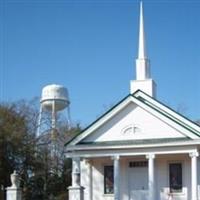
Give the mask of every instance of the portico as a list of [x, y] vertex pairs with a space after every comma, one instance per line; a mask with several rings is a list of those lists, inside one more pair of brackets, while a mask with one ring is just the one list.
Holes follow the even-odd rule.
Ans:
[[[84, 199], [92, 200], [95, 199], [94, 191], [95, 185], [93, 176], [95, 175], [95, 171], [101, 171], [101, 175], [105, 175], [102, 166], [113, 166], [113, 193], [105, 194], [103, 190], [105, 186], [105, 180], [99, 178], [99, 190], [102, 190], [102, 199], [125, 200], [129, 199], [134, 200], [145, 199], [149, 200], [162, 199], [167, 199], [169, 195], [179, 198], [197, 200], [198, 193], [197, 190], [198, 185], [197, 178], [198, 149], [194, 146], [188, 144], [188, 148], [184, 150], [182, 146], [183, 142], [179, 142], [180, 146], [176, 147], [172, 146], [175, 144], [168, 144], [168, 147], [163, 147], [162, 149], [153, 147], [144, 147], [145, 151], [139, 153], [139, 148], [132, 148], [131, 153], [128, 153], [124, 151], [117, 150], [118, 147], [113, 148], [113, 154], [108, 155], [104, 153], [108, 147], [104, 147], [103, 151], [99, 151], [95, 155], [91, 155], [100, 148], [87, 148], [87, 153], [79, 148], [78, 152], [73, 153], [73, 163], [72, 180], [78, 180], [78, 184], [74, 181], [73, 182], [74, 186], [81, 185], [81, 183], [88, 186], [85, 191], [86, 194]], [[169, 163], [182, 163], [182, 185], [181, 191], [173, 192], [171, 191], [169, 169], [166, 174], [167, 184], [162, 183], [159, 179], [162, 179], [161, 174], [164, 167], [169, 168]], [[144, 184], [144, 188], [138, 188], [140, 185], [131, 191], [127, 191], [126, 187], [130, 189], [130, 184], [134, 185], [133, 180], [130, 182], [132, 177], [131, 173], [132, 173], [131, 167], [147, 169], [147, 181], [147, 189]], [[190, 174], [184, 175], [190, 171], [191, 177], [191, 181], [186, 179]], [[142, 179], [143, 174], [139, 174], [140, 170], [138, 172], [137, 178]], [[87, 171], [87, 176], [81, 175], [81, 172], [83, 172]], [[129, 166], [133, 163], [139, 166]], [[77, 179], [77, 176], [82, 178], [82, 180]], [[163, 160], [167, 160], [164, 165]], [[191, 188], [191, 193], [189, 192], [189, 188]], [[84, 177], [88, 177], [86, 181]], [[76, 175], [78, 171], [79, 175]]]

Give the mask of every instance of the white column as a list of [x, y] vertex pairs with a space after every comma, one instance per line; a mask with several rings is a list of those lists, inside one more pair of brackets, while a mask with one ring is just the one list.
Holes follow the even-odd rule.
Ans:
[[79, 157], [76, 157], [72, 158], [72, 186], [80, 186], [80, 159]]
[[93, 198], [93, 186], [92, 171], [92, 160], [86, 159], [85, 158], [85, 162], [87, 166], [87, 178], [88, 192], [88, 200], [92, 200]]
[[191, 154], [190, 152], [191, 162], [191, 200], [197, 200], [197, 157], [199, 156], [198, 152], [192, 152]]
[[89, 187], [89, 200], [92, 200], [93, 198], [93, 185], [92, 172], [92, 164], [90, 160], [89, 167], [89, 182], [90, 180]]
[[119, 160], [120, 158], [119, 156], [115, 156], [113, 157], [114, 163], [114, 200], [120, 200], [120, 164]]
[[147, 160], [148, 158], [148, 182], [149, 196], [149, 200], [155, 200], [155, 184], [154, 169], [154, 161], [155, 155], [153, 154], [148, 154], [149, 155], [146, 155]]

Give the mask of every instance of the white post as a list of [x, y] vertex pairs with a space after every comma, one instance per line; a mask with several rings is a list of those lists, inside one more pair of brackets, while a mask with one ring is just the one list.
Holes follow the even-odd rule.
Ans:
[[92, 180], [92, 164], [90, 160], [89, 165], [89, 200], [92, 200], [93, 198], [93, 193]]
[[83, 200], [84, 198], [84, 189], [80, 184], [80, 158], [78, 157], [74, 157], [72, 160], [72, 186], [68, 188], [69, 192], [69, 200]]
[[149, 155], [146, 155], [147, 160], [148, 158], [148, 182], [149, 196], [149, 200], [155, 200], [155, 184], [154, 169], [154, 161], [155, 155], [153, 154], [148, 154]]
[[11, 183], [12, 183], [11, 187], [7, 187], [7, 193], [6, 197], [7, 195], [7, 200], [20, 200], [22, 199], [21, 196], [20, 181], [19, 176], [16, 172], [15, 170], [13, 174], [11, 174]]
[[191, 154], [190, 152], [191, 162], [191, 200], [197, 200], [197, 157], [199, 156], [198, 152], [192, 152]]
[[114, 163], [114, 200], [120, 200], [120, 164], [119, 160], [120, 158], [119, 156], [115, 156], [113, 157]]
[[85, 162], [87, 166], [87, 177], [88, 191], [88, 200], [92, 200], [93, 198], [93, 185], [92, 181], [93, 183], [92, 179], [93, 181], [92, 176], [92, 160], [86, 159], [85, 158]]

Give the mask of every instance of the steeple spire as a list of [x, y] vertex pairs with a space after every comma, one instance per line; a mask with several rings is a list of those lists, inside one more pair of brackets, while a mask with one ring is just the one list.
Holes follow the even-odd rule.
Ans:
[[148, 61], [146, 53], [145, 38], [144, 25], [143, 8], [143, 4], [141, 0], [140, 5], [140, 14], [139, 31], [139, 41], [138, 54], [138, 58], [136, 60], [136, 79], [138, 80], [142, 80], [149, 79], [150, 77], [150, 70], [149, 59]]
[[144, 24], [143, 5], [142, 0], [140, 3], [140, 12], [139, 31], [139, 40], [138, 53], [138, 57], [136, 60], [136, 80], [131, 81], [130, 90], [131, 94], [132, 93], [140, 89], [141, 90], [153, 97], [155, 96], [155, 88], [156, 86], [154, 82], [150, 77], [150, 62], [148, 58], [147, 57], [146, 50], [145, 37]]
[[138, 59], [145, 59], [147, 57], [146, 54], [145, 39], [144, 25], [143, 12], [143, 4], [141, 0], [140, 5], [140, 20], [139, 35], [139, 44], [138, 55]]

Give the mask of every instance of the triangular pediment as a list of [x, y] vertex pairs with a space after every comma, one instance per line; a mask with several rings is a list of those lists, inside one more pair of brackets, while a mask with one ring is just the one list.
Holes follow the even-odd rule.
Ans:
[[83, 140], [82, 139], [82, 143], [99, 142], [115, 141], [132, 140], [140, 140], [168, 138], [178, 138], [187, 137], [187, 136], [168, 124], [157, 117], [153, 115], [131, 101], [125, 108], [115, 115], [109, 120], [104, 124]]
[[130, 95], [125, 98], [90, 126], [83, 131], [80, 135], [72, 140], [69, 145], [89, 143], [115, 142], [124, 141], [142, 141], [164, 139], [182, 139], [186, 138], [195, 139], [200, 139], [200, 127], [195, 124], [159, 102], [140, 91], [138, 91], [132, 95]]

